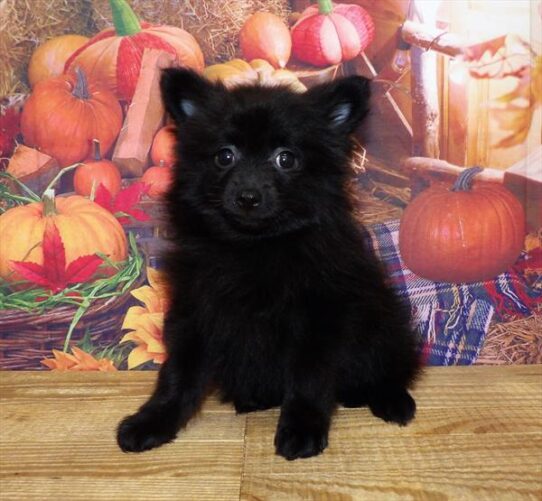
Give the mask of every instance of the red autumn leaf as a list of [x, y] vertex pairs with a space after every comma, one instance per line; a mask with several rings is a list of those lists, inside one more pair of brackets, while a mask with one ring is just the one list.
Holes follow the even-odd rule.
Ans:
[[143, 211], [133, 207], [140, 202], [142, 196], [148, 191], [149, 187], [146, 183], [136, 182], [119, 192], [114, 199], [108, 189], [102, 183], [97, 188], [94, 201], [101, 206], [115, 215], [121, 224], [126, 224], [130, 222], [134, 219], [138, 221], [147, 221], [151, 217]]
[[115, 212], [115, 214], [121, 224], [128, 224], [134, 220], [141, 221], [146, 221], [151, 218], [142, 210], [133, 208], [128, 211], [129, 212], [123, 211], [119, 211]]
[[66, 274], [68, 277], [69, 283], [87, 282], [94, 274], [99, 266], [102, 262], [102, 258], [96, 255], [84, 255], [86, 256], [81, 256], [70, 263], [66, 270]]
[[521, 77], [524, 72], [530, 67], [533, 55], [531, 46], [519, 37], [514, 35], [505, 35], [478, 44], [472, 45], [466, 48], [464, 56], [464, 60], [468, 63], [468, 69], [472, 77], [481, 79], [488, 78], [493, 78], [500, 79], [510, 76]]
[[48, 220], [46, 226], [43, 237], [42, 246], [43, 251], [44, 269], [47, 278], [52, 289], [62, 290], [66, 286], [62, 286], [65, 281], [66, 262], [65, 255], [65, 248], [57, 227], [52, 221]]
[[4, 113], [0, 115], [0, 157], [7, 157], [12, 153], [16, 143], [16, 139], [20, 132], [20, 111], [14, 107], [10, 107]]
[[43, 256], [43, 265], [31, 262], [25, 262], [11, 261], [11, 268], [16, 271], [27, 280], [35, 284], [49, 289], [54, 293], [64, 290], [68, 285], [87, 281], [92, 277], [103, 259], [96, 255], [81, 256], [73, 261], [66, 267], [65, 248], [58, 229], [54, 223], [50, 222], [46, 226], [42, 242]]
[[49, 280], [45, 275], [45, 271], [42, 265], [36, 263], [30, 262], [23, 262], [11, 261], [10, 265], [12, 269], [17, 272], [27, 280], [41, 286], [45, 287], [49, 285]]
[[484, 53], [488, 51], [490, 55], [495, 55], [498, 50], [504, 47], [506, 40], [506, 34], [493, 39], [476, 44], [471, 45], [466, 48], [465, 53], [466, 51], [465, 59], [469, 61], [475, 61], [480, 60]]
[[118, 211], [122, 211], [126, 212], [127, 209], [130, 209], [140, 201], [142, 196], [147, 192], [149, 188], [147, 184], [140, 182], [136, 182], [124, 189], [119, 192], [115, 199], [115, 207]]
[[95, 195], [94, 202], [110, 212], [112, 212], [113, 207], [112, 204], [112, 196], [109, 190], [101, 183], [97, 187]]

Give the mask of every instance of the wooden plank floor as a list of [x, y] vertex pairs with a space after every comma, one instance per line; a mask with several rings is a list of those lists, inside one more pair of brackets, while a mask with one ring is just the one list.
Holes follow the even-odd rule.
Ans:
[[367, 409], [339, 409], [330, 434], [330, 447], [318, 458], [288, 462], [274, 454], [272, 445], [278, 410], [238, 416], [229, 408], [210, 398], [199, 415], [173, 444], [139, 455], [121, 453], [114, 442], [114, 430], [120, 418], [136, 409], [148, 396], [157, 373], [140, 372], [108, 373], [74, 373], [0, 372], [0, 500], [64, 499], [69, 500], [276, 500], [339, 500], [450, 499], [501, 500], [542, 499], [542, 366], [430, 368], [414, 392], [418, 403], [418, 418], [406, 428], [389, 425], [371, 416]]

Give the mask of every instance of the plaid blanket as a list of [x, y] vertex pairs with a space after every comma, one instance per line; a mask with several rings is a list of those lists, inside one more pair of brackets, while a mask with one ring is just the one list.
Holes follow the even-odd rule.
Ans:
[[428, 365], [466, 365], [474, 363], [483, 345], [491, 318], [501, 319], [511, 316], [526, 316], [530, 314], [533, 307], [542, 301], [542, 284], [528, 286], [522, 275], [514, 268], [498, 276], [494, 280], [469, 284], [459, 284], [435, 282], [421, 278], [413, 273], [403, 264], [399, 252], [398, 243], [399, 221], [393, 221], [382, 224], [376, 224], [368, 229], [372, 247], [385, 266], [391, 278], [392, 284], [402, 299], [409, 301], [413, 314], [414, 323], [420, 335], [421, 345]]

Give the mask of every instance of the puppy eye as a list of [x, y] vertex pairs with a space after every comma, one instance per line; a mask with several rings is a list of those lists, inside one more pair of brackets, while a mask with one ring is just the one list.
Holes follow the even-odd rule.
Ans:
[[275, 158], [275, 162], [278, 168], [282, 170], [289, 170], [297, 166], [297, 161], [296, 157], [293, 152], [286, 150], [282, 150], [284, 151], [279, 152]]
[[215, 163], [218, 167], [225, 168], [232, 166], [236, 160], [234, 152], [228, 148], [224, 148], [219, 150], [215, 157]]

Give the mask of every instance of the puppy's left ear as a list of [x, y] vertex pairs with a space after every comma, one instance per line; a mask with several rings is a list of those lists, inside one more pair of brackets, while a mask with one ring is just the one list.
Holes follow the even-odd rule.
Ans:
[[330, 129], [342, 134], [350, 134], [358, 127], [363, 119], [369, 113], [370, 89], [370, 80], [360, 76], [351, 76], [340, 79], [328, 84], [323, 84], [312, 88], [306, 92], [305, 96], [309, 101], [310, 105], [316, 107], [323, 115], [324, 120], [326, 120]]

